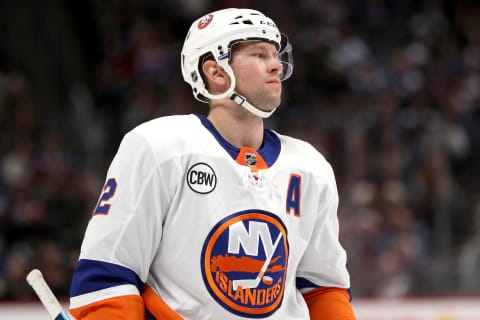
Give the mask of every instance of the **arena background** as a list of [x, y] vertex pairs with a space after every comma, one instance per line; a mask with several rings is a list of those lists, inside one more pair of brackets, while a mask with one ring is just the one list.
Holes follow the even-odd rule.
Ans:
[[141, 122], [164, 115], [207, 112], [207, 106], [195, 101], [188, 86], [181, 78], [179, 54], [190, 23], [207, 12], [228, 7], [248, 7], [260, 10], [272, 18], [293, 43], [295, 64], [293, 77], [285, 83], [283, 104], [267, 123], [270, 128], [308, 140], [325, 155], [335, 169], [340, 197], [341, 242], [349, 253], [348, 267], [351, 274], [353, 301], [359, 319], [480, 319], [480, 21], [480, 2], [474, 1], [299, 0], [219, 1], [197, 0], [111, 0], [107, 1], [15, 0], [0, 3], [0, 318], [20, 319], [31, 307], [38, 316], [48, 318], [25, 281], [26, 274], [34, 267], [41, 269], [56, 295], [66, 303], [83, 233], [104, 182], [106, 170], [124, 134]]

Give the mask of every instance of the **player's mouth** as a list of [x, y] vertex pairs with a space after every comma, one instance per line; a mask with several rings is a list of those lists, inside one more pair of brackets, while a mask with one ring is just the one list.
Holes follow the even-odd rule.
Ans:
[[280, 86], [281, 84], [280, 80], [278, 79], [272, 79], [268, 81], [265, 83], [276, 86]]

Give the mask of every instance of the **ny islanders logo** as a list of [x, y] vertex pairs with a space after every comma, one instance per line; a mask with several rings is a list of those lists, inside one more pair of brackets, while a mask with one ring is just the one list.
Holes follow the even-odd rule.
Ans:
[[271, 213], [260, 210], [247, 210], [230, 215], [218, 223], [210, 232], [204, 244], [201, 259], [201, 265], [204, 282], [212, 297], [225, 308], [233, 313], [244, 317], [255, 318], [267, 317], [276, 311], [282, 302], [285, 285], [289, 248], [286, 228], [278, 217]]
[[204, 16], [199, 20], [198, 25], [198, 27], [199, 29], [203, 29], [208, 26], [213, 19], [213, 15], [211, 14], [209, 14]]

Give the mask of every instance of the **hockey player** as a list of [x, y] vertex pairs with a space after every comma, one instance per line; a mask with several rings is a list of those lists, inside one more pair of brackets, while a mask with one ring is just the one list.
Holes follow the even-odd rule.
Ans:
[[78, 319], [145, 319], [145, 308], [157, 319], [295, 319], [350, 320], [355, 319], [349, 300], [349, 275], [346, 268], [346, 254], [338, 240], [339, 230], [337, 216], [338, 196], [332, 167], [310, 144], [263, 128], [263, 119], [271, 115], [280, 103], [282, 87], [281, 82], [291, 76], [293, 65], [290, 45], [272, 20], [257, 11], [248, 9], [227, 9], [208, 14], [193, 23], [186, 37], [181, 56], [182, 73], [197, 99], [210, 104], [209, 116], [190, 115], [163, 117], [144, 123], [126, 134], [108, 171], [105, 185], [86, 232], [71, 289], [71, 313]]

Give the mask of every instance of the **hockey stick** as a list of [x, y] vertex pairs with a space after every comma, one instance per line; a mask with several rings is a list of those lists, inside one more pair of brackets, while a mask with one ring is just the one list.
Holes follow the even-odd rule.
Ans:
[[26, 279], [28, 283], [34, 290], [42, 303], [48, 312], [52, 319], [57, 320], [71, 320], [64, 311], [62, 307], [54, 295], [46, 282], [43, 277], [42, 273], [38, 269], [34, 269], [27, 275]]
[[273, 247], [273, 249], [271, 255], [267, 258], [262, 267], [256, 278], [257, 279], [246, 279], [234, 280], [232, 284], [233, 286], [233, 290], [236, 291], [238, 287], [238, 286], [242, 286], [242, 288], [256, 288], [260, 282], [272, 258], [280, 240], [282, 236], [282, 233], [280, 233], [277, 238]]

